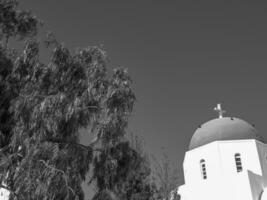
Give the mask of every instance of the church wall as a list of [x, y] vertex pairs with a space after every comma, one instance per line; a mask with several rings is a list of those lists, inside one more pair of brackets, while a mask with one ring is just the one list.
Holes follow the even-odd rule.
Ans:
[[251, 194], [253, 198], [253, 200], [259, 200], [259, 198], [264, 189], [263, 177], [259, 175], [252, 173], [254, 172], [248, 171], [249, 183], [250, 181]]
[[0, 200], [8, 200], [9, 196], [9, 191], [5, 189], [1, 188], [0, 191]]
[[249, 172], [247, 171], [242, 171], [235, 176], [233, 177], [227, 177], [231, 179], [231, 181], [229, 181], [225, 184], [229, 184], [231, 188], [235, 191], [231, 193], [229, 193], [233, 195], [232, 196], [230, 199], [237, 200], [258, 200], [258, 198], [254, 199], [253, 196], [250, 179]]
[[[237, 174], [235, 159], [235, 154], [240, 152], [243, 171], [250, 170], [255, 173], [260, 175], [262, 174], [261, 165], [259, 159], [258, 152], [255, 140], [234, 140], [232, 141], [218, 141], [207, 144], [187, 152], [185, 156], [184, 165], [184, 176], [186, 184], [192, 182], [199, 181], [203, 181], [201, 176], [200, 161], [202, 159], [206, 160], [205, 161], [207, 175], [207, 179], [214, 179], [219, 178], [226, 175], [233, 176]], [[266, 170], [267, 168], [267, 162], [266, 164]], [[267, 170], [266, 175], [267, 177]]]
[[[189, 184], [193, 182], [201, 182], [218, 178], [221, 176], [221, 170], [219, 154], [217, 143], [218, 142], [214, 142], [207, 145], [205, 145], [187, 152], [185, 156], [184, 165], [184, 174], [185, 184]], [[200, 160], [203, 159], [205, 160], [206, 171], [207, 173], [207, 179], [205, 180], [202, 179], [201, 173]]]
[[223, 172], [225, 175], [233, 177], [237, 175], [238, 173], [236, 167], [235, 158], [235, 154], [238, 153], [241, 155], [241, 159], [243, 171], [249, 170], [259, 175], [261, 175], [262, 174], [261, 169], [256, 142], [255, 140], [235, 140], [231, 141], [220, 141], [219, 144], [220, 156], [222, 164]]
[[267, 185], [267, 145], [258, 141], [256, 141], [257, 148], [260, 160], [260, 161], [262, 172], [264, 183], [263, 181], [265, 188]]
[[[226, 199], [231, 200], [241, 199], [244, 200], [258, 200], [261, 193], [264, 187], [264, 183], [267, 179], [262, 177], [262, 174], [267, 177], [267, 146], [255, 140], [250, 139], [248, 140], [237, 140], [217, 141], [207, 144], [186, 152], [184, 163], [184, 167], [185, 185], [182, 186], [180, 192], [183, 200], [211, 199], [222, 200]], [[207, 179], [203, 179], [201, 175], [200, 159], [204, 159], [207, 173]], [[235, 153], [239, 153], [241, 157], [242, 171], [237, 172], [235, 157]]]
[[194, 184], [187, 185], [187, 189], [186, 194], [187, 200], [211, 200], [215, 199], [218, 200], [226, 200], [224, 199], [230, 200], [229, 195], [229, 193], [225, 192], [225, 187], [223, 187], [223, 184], [224, 183], [213, 180], [208, 180], [201, 184], [192, 183]]
[[234, 178], [225, 176], [218, 180], [215, 179], [203, 181], [202, 183], [198, 182], [193, 182], [189, 184], [182, 185], [179, 189], [179, 193], [182, 198], [181, 200], [216, 200], [243, 200], [257, 200], [253, 199], [250, 182], [248, 172], [244, 171], [244, 172], [240, 173]]

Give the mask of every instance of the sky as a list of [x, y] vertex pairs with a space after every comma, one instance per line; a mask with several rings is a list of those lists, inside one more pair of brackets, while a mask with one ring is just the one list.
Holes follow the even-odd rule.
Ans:
[[[182, 180], [182, 163], [192, 135], [199, 125], [218, 116], [213, 110], [217, 103], [222, 103], [223, 108], [227, 111], [226, 115], [241, 118], [255, 125], [261, 135], [267, 139], [267, 125], [266, 121], [267, 105], [267, 2], [261, 1], [201, 0], [152, 1], [144, 0], [115, 0], [111, 1], [97, 0], [63, 0], [26, 0], [21, 2], [21, 7], [30, 9], [41, 19], [45, 22], [44, 29], [53, 31], [58, 38], [71, 48], [100, 45], [107, 51], [109, 62], [109, 70], [115, 67], [123, 67], [127, 68], [134, 82], [133, 85], [137, 100], [134, 111], [129, 123], [129, 131], [140, 136], [145, 142], [147, 151], [157, 156], [161, 155], [164, 150], [179, 171]], [[84, 135], [84, 140], [88, 139], [88, 135]]]

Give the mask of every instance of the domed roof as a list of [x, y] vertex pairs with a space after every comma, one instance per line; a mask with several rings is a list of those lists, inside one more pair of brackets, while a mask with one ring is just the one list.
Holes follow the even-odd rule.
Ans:
[[245, 121], [241, 119], [230, 117], [221, 117], [223, 118], [219, 118], [211, 120], [207, 122], [200, 126], [199, 127], [195, 132], [190, 142], [189, 149], [190, 150], [209, 143], [214, 141], [227, 140], [232, 140], [251, 139], [255, 139], [264, 142], [263, 138], [259, 136], [256, 129], [251, 125]]

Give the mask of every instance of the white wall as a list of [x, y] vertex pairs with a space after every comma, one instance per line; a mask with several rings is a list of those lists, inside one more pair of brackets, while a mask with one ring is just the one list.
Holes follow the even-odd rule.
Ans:
[[181, 189], [179, 187], [179, 193], [181, 196], [181, 200], [237, 200], [255, 200], [252, 198], [252, 194], [248, 177], [248, 173], [247, 172], [243, 172], [238, 174], [238, 175], [235, 180], [230, 180], [226, 177], [222, 177], [222, 179], [218, 180], [208, 180], [200, 184], [195, 183], [188, 185], [187, 184], [182, 186]]
[[256, 141], [257, 148], [259, 156], [260, 164], [261, 164], [262, 174], [264, 182], [264, 187], [267, 187], [267, 145], [258, 141]]
[[[184, 161], [184, 168], [185, 184], [179, 188], [179, 192], [182, 198], [181, 200], [198, 200], [196, 199], [217, 200], [258, 200], [260, 195], [267, 183], [267, 145], [266, 145], [255, 140], [230, 140], [226, 141], [216, 141], [189, 151], [186, 153]], [[236, 168], [235, 157], [236, 153], [240, 152], [243, 170], [242, 172], [237, 172]], [[204, 159], [206, 164], [207, 180], [202, 180], [201, 175], [200, 160]]]
[[184, 174], [185, 184], [189, 184], [197, 182], [201, 182], [206, 181], [206, 180], [202, 180], [201, 173], [200, 164], [200, 160], [202, 159], [206, 160], [205, 161], [207, 176], [207, 180], [209, 180], [218, 178], [218, 177], [221, 173], [220, 174], [221, 168], [220, 163], [220, 159], [218, 155], [219, 154], [218, 150], [217, 145], [216, 143], [210, 143], [212, 144], [202, 146], [196, 149], [186, 152], [186, 153], [184, 161]]
[[[257, 174], [262, 175], [261, 163], [259, 158], [258, 148], [255, 140], [234, 140], [230, 141], [217, 141], [200, 147], [187, 152], [186, 153], [184, 161], [184, 173], [185, 183], [187, 184], [198, 181], [202, 181], [201, 178], [200, 160], [204, 158], [206, 165], [207, 179], [217, 179], [225, 175], [230, 176], [235, 176], [237, 175], [235, 159], [235, 154], [240, 152], [241, 156], [242, 166], [244, 171], [249, 170]], [[265, 148], [261, 151], [267, 152]], [[265, 164], [267, 169], [267, 161]], [[266, 178], [267, 176], [267, 170], [266, 171]]]
[[0, 200], [8, 200], [9, 196], [9, 191], [5, 189], [1, 188], [0, 191]]
[[255, 174], [262, 175], [261, 165], [260, 162], [257, 148], [256, 141], [254, 140], [235, 140], [231, 141], [219, 141], [218, 144], [220, 152], [219, 157], [220, 155], [222, 168], [223, 170], [223, 174], [229, 176], [236, 176], [237, 174], [236, 168], [235, 159], [234, 155], [237, 153], [240, 153], [242, 163], [243, 171], [249, 170], [255, 173]]

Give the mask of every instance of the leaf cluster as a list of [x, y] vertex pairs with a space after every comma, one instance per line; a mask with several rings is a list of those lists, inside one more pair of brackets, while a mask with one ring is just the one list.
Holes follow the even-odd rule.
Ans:
[[[125, 137], [129, 118], [133, 109], [135, 101], [135, 96], [132, 90], [132, 81], [126, 69], [119, 68], [113, 70], [112, 74], [108, 76], [106, 53], [103, 49], [96, 47], [87, 47], [74, 52], [56, 40], [54, 36], [50, 33], [45, 43], [51, 54], [50, 60], [46, 63], [41, 63], [39, 45], [34, 38], [38, 31], [38, 20], [31, 12], [18, 10], [16, 0], [2, 0], [0, 4], [0, 27], [1, 39], [4, 45], [0, 49], [0, 169], [1, 175], [0, 180], [10, 192], [10, 199], [28, 199], [61, 200], [84, 199], [81, 183], [86, 180], [86, 176], [91, 168], [93, 172], [92, 180], [97, 186], [97, 191], [94, 198], [99, 200], [110, 199], [134, 200], [138, 199], [145, 200], [155, 199], [156, 187], [150, 183], [149, 177], [151, 172], [145, 157], [132, 147]], [[17, 37], [25, 41], [25, 45], [22, 51], [15, 54], [8, 48], [8, 38]], [[81, 145], [79, 141], [79, 132], [80, 128], [87, 128], [89, 133], [95, 135], [95, 139], [89, 145]]]
[[38, 26], [41, 22], [30, 12], [32, 11], [19, 10], [17, 9], [18, 3], [16, 0], [1, 0], [0, 3], [0, 39], [5, 38], [8, 40], [8, 38], [17, 36], [19, 39], [23, 39], [30, 36], [30, 37], [36, 35]]

